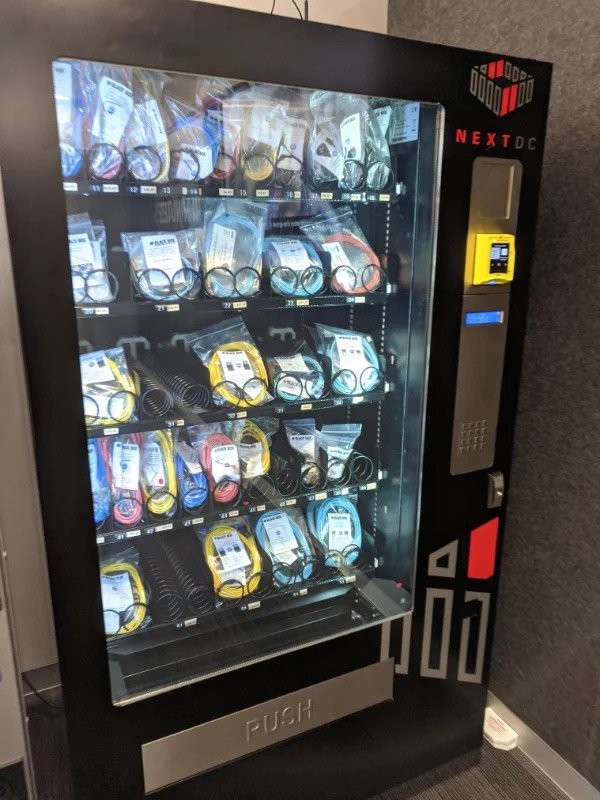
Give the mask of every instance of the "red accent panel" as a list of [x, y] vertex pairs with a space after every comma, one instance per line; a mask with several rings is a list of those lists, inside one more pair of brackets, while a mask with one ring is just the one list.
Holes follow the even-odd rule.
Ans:
[[508, 111], [508, 106], [510, 89], [508, 87], [502, 90], [501, 102], [500, 111], [500, 116], [506, 115]]
[[469, 548], [468, 577], [476, 579], [488, 579], [494, 575], [499, 524], [499, 516], [471, 531]]
[[515, 110], [517, 102], [517, 94], [518, 84], [514, 83], [510, 88], [509, 111]]
[[488, 67], [488, 77], [492, 79], [496, 78], [496, 62], [491, 62]]
[[504, 69], [504, 61], [503, 59], [496, 62], [496, 74], [497, 78], [502, 77]]

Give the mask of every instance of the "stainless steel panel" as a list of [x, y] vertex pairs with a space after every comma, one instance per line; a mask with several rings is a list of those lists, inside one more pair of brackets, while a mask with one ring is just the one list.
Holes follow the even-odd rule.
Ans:
[[[490, 467], [494, 461], [497, 425], [503, 372], [510, 294], [464, 295], [454, 415], [452, 451], [450, 473], [456, 475]], [[503, 311], [503, 321], [498, 324], [468, 326], [465, 322], [466, 312]]]
[[143, 745], [142, 749], [145, 789], [147, 794], [172, 784], [331, 722], [337, 719], [393, 698], [393, 659], [388, 659], [361, 669], [277, 698]]

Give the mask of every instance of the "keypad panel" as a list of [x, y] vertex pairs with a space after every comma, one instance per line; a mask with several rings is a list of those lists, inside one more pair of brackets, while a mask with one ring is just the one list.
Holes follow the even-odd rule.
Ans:
[[463, 421], [460, 428], [460, 435], [459, 454], [473, 453], [478, 451], [482, 451], [487, 447], [489, 439], [488, 430], [488, 422], [486, 418], [477, 420]]

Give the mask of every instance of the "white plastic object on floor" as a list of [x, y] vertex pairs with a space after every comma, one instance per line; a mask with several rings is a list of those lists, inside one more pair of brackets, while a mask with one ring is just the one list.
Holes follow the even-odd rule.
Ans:
[[518, 733], [512, 728], [499, 716], [489, 707], [485, 708], [484, 729], [484, 736], [489, 743], [495, 748], [508, 751], [517, 747], [519, 739]]

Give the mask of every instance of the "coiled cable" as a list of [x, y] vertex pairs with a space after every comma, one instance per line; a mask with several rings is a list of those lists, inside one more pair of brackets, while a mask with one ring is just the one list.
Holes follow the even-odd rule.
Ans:
[[179, 492], [184, 510], [191, 512], [201, 508], [205, 503], [208, 497], [209, 490], [207, 477], [203, 470], [194, 473], [189, 468], [180, 454], [176, 451], [175, 456], [175, 466], [177, 477]]
[[[267, 387], [268, 376], [261, 356], [256, 346], [246, 341], [224, 343], [214, 350], [208, 365], [210, 382], [215, 402], [232, 406], [249, 407], [260, 405], [270, 399], [268, 394]], [[244, 386], [239, 386], [226, 378], [219, 353], [241, 352], [245, 354], [250, 364], [253, 375], [245, 382]]]
[[[205, 559], [213, 578], [214, 591], [221, 599], [236, 600], [255, 591], [260, 584], [262, 572], [262, 560], [254, 538], [249, 534], [245, 533], [230, 525], [221, 524], [212, 527], [205, 537], [203, 543], [203, 550]], [[227, 578], [228, 571], [223, 568], [223, 564], [215, 543], [216, 538], [233, 534], [238, 536], [251, 564], [239, 570], [239, 578]]]
[[[262, 269], [262, 233], [254, 222], [238, 214], [222, 213], [212, 219], [208, 225], [205, 248], [205, 290], [208, 295], [219, 298], [227, 298], [237, 295], [248, 297], [257, 293], [260, 288], [260, 277]], [[233, 254], [231, 263], [216, 264], [211, 262], [211, 256], [216, 225], [236, 231], [235, 246], [236, 250], [240, 255]], [[240, 244], [237, 235], [241, 233], [240, 240], [245, 237], [249, 242]], [[245, 257], [248, 263], [236, 266]]]
[[118, 617], [119, 625], [117, 629], [109, 631], [107, 635], [121, 635], [132, 632], [140, 628], [146, 619], [148, 608], [148, 596], [138, 568], [132, 563], [127, 561], [120, 561], [106, 564], [100, 568], [101, 575], [108, 576], [126, 573], [129, 577], [134, 601], [133, 605], [122, 611], [104, 608], [104, 618], [106, 622], [107, 614], [114, 614]]
[[[313, 555], [310, 545], [304, 532], [291, 515], [274, 508], [262, 514], [256, 521], [255, 534], [261, 547], [267, 554], [271, 562], [274, 582], [279, 586], [285, 586], [301, 582], [310, 578], [314, 572]], [[281, 559], [274, 549], [273, 543], [269, 535], [269, 521], [278, 519], [276, 517], [285, 517], [285, 522], [289, 525], [297, 545], [290, 549], [290, 553], [296, 558], [290, 563]]]
[[251, 478], [269, 474], [271, 464], [269, 440], [263, 430], [255, 423], [250, 420], [245, 420], [242, 428], [236, 439], [235, 444], [238, 445], [238, 454], [240, 451], [239, 444], [250, 444], [259, 443], [261, 449], [260, 462], [260, 472], [257, 474], [248, 474], [248, 472], [253, 473], [254, 471], [249, 465], [249, 461], [244, 460], [240, 455], [240, 464], [243, 478]]
[[125, 527], [130, 527], [137, 524], [141, 521], [143, 509], [142, 494], [138, 472], [137, 489], [131, 490], [115, 486], [114, 471], [112, 467], [116, 443], [136, 446], [140, 452], [143, 441], [143, 435], [139, 432], [116, 440], [112, 440], [108, 437], [100, 438], [100, 445], [104, 460], [111, 489], [111, 495], [113, 503], [113, 516], [116, 524]]
[[[331, 553], [339, 553], [348, 563], [353, 564], [359, 559], [362, 542], [362, 527], [356, 506], [346, 497], [338, 496], [319, 501], [311, 501], [307, 508], [307, 519], [310, 531], [315, 538], [325, 549], [327, 553], [326, 562], [327, 566], [339, 566], [339, 559]], [[349, 515], [350, 520], [351, 540], [347, 546], [343, 547], [341, 551], [331, 546], [330, 537], [330, 522], [329, 516], [333, 514], [338, 515]]]
[[228, 477], [223, 479], [216, 483], [213, 472], [212, 452], [215, 448], [231, 446], [235, 449], [235, 456], [237, 460], [237, 449], [232, 441], [226, 435], [219, 433], [215, 433], [210, 435], [202, 441], [199, 447], [199, 453], [200, 461], [205, 472], [209, 478], [209, 484], [213, 499], [216, 503], [223, 504], [234, 502], [238, 498], [240, 491], [240, 484], [232, 477]]
[[[363, 267], [355, 266], [339, 266], [332, 271], [331, 286], [337, 293], [349, 295], [361, 295], [373, 292], [382, 284], [382, 274], [380, 262], [377, 256], [370, 246], [357, 237], [346, 233], [333, 233], [324, 238], [324, 244], [333, 244], [338, 243], [348, 254], [349, 262], [353, 264], [355, 257], [352, 252], [352, 248], [367, 256], [367, 262]], [[351, 280], [347, 280], [348, 276], [352, 276]]]
[[[152, 489], [143, 480], [143, 494], [147, 510], [155, 517], [170, 517], [175, 513], [177, 502], [177, 478], [174, 463], [172, 438], [168, 432], [160, 430], [155, 432], [156, 442], [159, 448], [165, 479], [165, 486]], [[152, 442], [146, 440], [143, 448], [147, 448]]]
[[[201, 150], [200, 145], [195, 147], [183, 145], [179, 148], [170, 148], [170, 165], [169, 176], [171, 180], [190, 181], [198, 181], [203, 180], [211, 174], [217, 161], [219, 149], [219, 143], [213, 130], [214, 126], [209, 120], [193, 116], [182, 116], [169, 131], [169, 138], [183, 128], [192, 127], [201, 132], [211, 152], [211, 168], [205, 175], [201, 175], [202, 165], [196, 150]], [[182, 176], [180, 168], [183, 163], [191, 176]]]
[[[314, 246], [310, 242], [303, 240], [291, 240], [303, 247], [310, 264], [303, 269], [295, 268], [284, 263], [280, 254], [275, 246], [276, 242], [266, 241], [265, 256], [268, 261], [270, 269], [271, 288], [276, 293], [283, 296], [293, 296], [304, 297], [317, 295], [324, 288], [324, 272], [322, 263]], [[286, 244], [284, 239], [281, 244]]]
[[276, 358], [270, 359], [271, 368], [273, 373], [273, 389], [275, 396], [286, 402], [293, 403], [305, 398], [320, 399], [325, 391], [325, 377], [322, 366], [315, 358], [301, 353], [300, 355], [308, 369], [308, 373], [294, 372], [288, 372], [280, 368]]
[[335, 394], [347, 396], [374, 391], [381, 381], [381, 372], [377, 353], [367, 337], [356, 334], [361, 341], [364, 355], [368, 365], [359, 370], [348, 367], [341, 368], [335, 336], [331, 341], [327, 350], [327, 357], [331, 360], [332, 376], [332, 388]]
[[110, 513], [111, 507], [111, 494], [104, 454], [98, 439], [88, 440], [88, 459], [93, 501], [94, 519], [95, 524], [98, 528], [104, 523]]
[[[96, 411], [95, 415], [87, 413], [85, 419], [87, 425], [111, 425], [116, 422], [121, 423], [129, 422], [135, 411], [137, 401], [136, 388], [133, 379], [126, 366], [122, 366], [105, 352], [104, 358], [112, 373], [115, 380], [121, 388], [113, 393], [108, 399], [107, 406], [107, 416], [101, 416], [100, 411], [100, 406], [94, 395], [94, 391], [90, 394], [84, 385], [84, 408], [88, 405], [88, 412], [95, 407]], [[123, 409], [121, 413], [114, 406], [116, 402], [122, 403]], [[117, 410], [114, 415], [110, 409]]]

